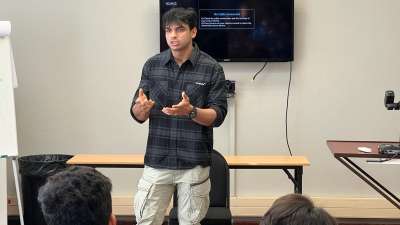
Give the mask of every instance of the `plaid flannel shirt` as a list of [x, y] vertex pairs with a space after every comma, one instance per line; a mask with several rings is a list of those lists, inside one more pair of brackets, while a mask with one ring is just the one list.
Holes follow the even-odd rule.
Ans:
[[[221, 125], [224, 120], [227, 113], [227, 106], [225, 82], [225, 76], [222, 67], [211, 57], [202, 51], [194, 44], [193, 52], [190, 58], [179, 67], [176, 63], [169, 49], [150, 58], [145, 64], [143, 68], [141, 80], [138, 88], [142, 88], [147, 97], [155, 101], [155, 106], [151, 109], [149, 119], [149, 131], [144, 164], [155, 168], [176, 169], [189, 169], [198, 165], [205, 166], [209, 166], [213, 147], [213, 127], [217, 127]], [[195, 122], [186, 116], [170, 116], [165, 114], [160, 110], [164, 107], [169, 107], [180, 102], [182, 90], [188, 95], [192, 105], [199, 108], [213, 108], [216, 112], [217, 116], [211, 127], [203, 126]], [[133, 106], [138, 95], [138, 89], [131, 105]], [[137, 119], [131, 111], [132, 117], [140, 123], [144, 122]]]

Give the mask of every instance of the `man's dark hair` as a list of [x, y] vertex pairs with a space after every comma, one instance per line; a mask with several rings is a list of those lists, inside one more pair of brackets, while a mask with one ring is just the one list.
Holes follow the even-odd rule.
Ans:
[[177, 24], [187, 24], [191, 30], [195, 27], [197, 27], [197, 15], [193, 8], [184, 8], [178, 7], [180, 8], [173, 8], [164, 13], [162, 17], [162, 28], [166, 28], [166, 26], [176, 23]]
[[261, 221], [259, 225], [335, 225], [337, 224], [335, 220], [328, 212], [321, 208], [315, 207], [312, 201], [308, 198], [302, 195], [298, 194], [290, 194], [279, 198], [274, 202], [270, 209], [266, 212]]
[[111, 193], [112, 185], [109, 179], [93, 168], [80, 166], [73, 166], [48, 178], [46, 184], [39, 189], [38, 198], [47, 225], [107, 225], [109, 221], [112, 212]]

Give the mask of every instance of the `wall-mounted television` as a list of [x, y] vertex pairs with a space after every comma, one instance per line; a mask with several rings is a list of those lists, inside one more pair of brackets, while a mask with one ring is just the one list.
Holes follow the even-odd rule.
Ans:
[[[294, 23], [294, 0], [160, 0], [160, 23], [163, 13], [174, 7], [191, 7], [195, 9], [198, 15], [198, 33], [195, 41], [199, 46], [199, 48], [219, 61], [248, 62], [280, 62], [293, 61]], [[160, 51], [167, 49], [164, 30], [160, 27]]]

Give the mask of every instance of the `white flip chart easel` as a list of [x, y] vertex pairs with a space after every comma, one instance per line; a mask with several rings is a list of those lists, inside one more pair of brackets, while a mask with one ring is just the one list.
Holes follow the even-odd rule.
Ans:
[[[11, 159], [16, 189], [20, 221], [21, 225], [24, 225], [22, 206], [21, 196], [17, 165], [18, 148], [17, 141], [16, 123], [15, 114], [14, 93], [13, 89], [17, 86], [13, 56], [10, 41], [11, 25], [9, 21], [0, 21], [0, 125], [0, 164], [1, 174], [0, 179], [5, 179], [0, 182], [2, 184], [7, 184], [6, 159]], [[1, 202], [0, 211], [0, 218], [6, 221], [1, 221], [1, 224], [7, 224], [7, 186], [2, 185], [0, 189], [0, 198]]]

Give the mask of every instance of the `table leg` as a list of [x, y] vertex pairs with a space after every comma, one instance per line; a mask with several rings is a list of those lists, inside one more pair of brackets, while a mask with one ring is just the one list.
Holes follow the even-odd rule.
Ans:
[[303, 167], [299, 167], [295, 169], [295, 182], [296, 180], [295, 187], [295, 193], [303, 194], [302, 193], [302, 181]]
[[371, 176], [365, 171], [361, 169], [361, 168], [348, 158], [346, 157], [337, 157], [335, 158], [339, 161], [355, 174], [363, 180], [374, 189], [390, 202], [399, 209], [400, 209], [400, 202], [398, 197], [397, 197], [381, 184]]
[[287, 175], [289, 179], [293, 182], [294, 186], [294, 192], [300, 194], [302, 193], [302, 178], [303, 168], [301, 167], [298, 167], [294, 168], [294, 178], [292, 175], [288, 170], [289, 169], [284, 168], [283, 170]]

